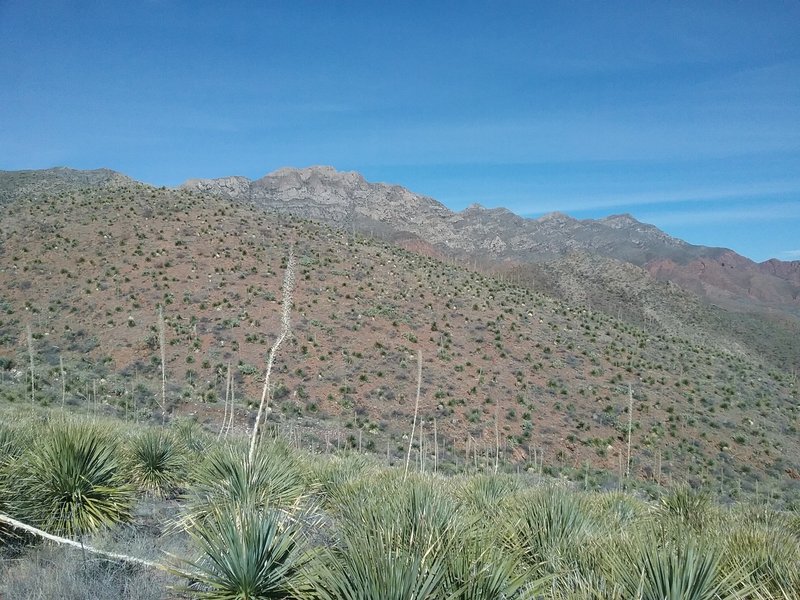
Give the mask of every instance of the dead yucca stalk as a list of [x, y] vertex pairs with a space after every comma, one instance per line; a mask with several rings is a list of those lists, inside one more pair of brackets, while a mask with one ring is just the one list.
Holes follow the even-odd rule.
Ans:
[[35, 391], [34, 358], [34, 352], [33, 337], [30, 323], [26, 323], [26, 336], [30, 363], [31, 403], [33, 404], [35, 400]]
[[221, 438], [225, 430], [228, 423], [228, 408], [229, 400], [231, 389], [231, 366], [229, 361], [227, 367], [226, 383], [224, 405], [224, 410], [222, 422], [220, 429], [217, 436], [217, 442]]
[[248, 458], [252, 462], [254, 456], [259, 427], [266, 403], [269, 390], [269, 380], [276, 353], [280, 345], [290, 333], [290, 316], [292, 301], [292, 294], [295, 281], [295, 261], [294, 254], [290, 250], [282, 290], [283, 295], [281, 325], [281, 329], [277, 339], [271, 348], [268, 358], [262, 395], [252, 434]]
[[410, 463], [411, 452], [413, 444], [414, 436], [418, 414], [421, 391], [422, 365], [422, 361], [421, 350], [418, 350], [417, 363], [418, 370], [417, 387], [414, 416], [412, 423], [412, 428], [409, 440], [409, 444], [404, 473], [404, 482], [407, 477]]
[[162, 425], [165, 421], [166, 413], [166, 371], [165, 348], [165, 322], [163, 312], [163, 306], [159, 304], [158, 311], [158, 333], [160, 352], [162, 381], [161, 382], [161, 399]]

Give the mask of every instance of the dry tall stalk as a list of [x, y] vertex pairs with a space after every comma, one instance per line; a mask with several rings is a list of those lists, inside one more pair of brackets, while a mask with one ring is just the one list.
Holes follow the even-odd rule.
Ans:
[[419, 444], [420, 468], [420, 472], [425, 473], [425, 462], [426, 454], [424, 432], [424, 420], [420, 421]]
[[498, 472], [499, 466], [499, 458], [500, 442], [498, 424], [498, 410], [496, 405], [495, 410], [494, 426], [495, 432], [495, 459], [494, 472], [495, 476]]
[[630, 478], [631, 449], [632, 425], [632, 415], [633, 397], [631, 385], [629, 383], [628, 388], [629, 397], [628, 412], [628, 420], [627, 443], [627, 448], [626, 471], [625, 475], [626, 479]]
[[62, 390], [61, 399], [61, 410], [64, 410], [66, 391], [66, 375], [63, 360], [63, 356], [59, 356], [59, 361], [61, 380], [61, 392]]
[[226, 382], [224, 404], [224, 411], [221, 426], [216, 439], [219, 440], [222, 435], [224, 430], [227, 423], [228, 411], [228, 407], [231, 383], [231, 369], [230, 362], [228, 362], [227, 369]]
[[28, 350], [30, 362], [31, 395], [31, 402], [33, 405], [35, 398], [35, 386], [34, 363], [34, 357], [33, 338], [30, 323], [26, 324], [26, 331]]
[[408, 449], [404, 475], [404, 482], [407, 477], [410, 461], [411, 452], [413, 443], [419, 406], [421, 390], [422, 362], [421, 350], [418, 350], [418, 376], [416, 397], [415, 406], [414, 417], [413, 417], [411, 434], [409, 438], [409, 445]]
[[235, 377], [231, 374], [230, 385], [230, 395], [228, 420], [227, 424], [225, 428], [225, 432], [223, 437], [226, 439], [232, 427], [233, 422], [235, 414]]
[[166, 377], [165, 354], [165, 324], [163, 312], [163, 306], [159, 304], [158, 319], [158, 329], [160, 352], [162, 378], [161, 399], [162, 425], [165, 421], [166, 405]]
[[76, 541], [51, 534], [0, 513], [0, 522], [4, 523], [14, 528], [56, 543], [66, 545], [80, 549], [84, 552], [88, 552], [102, 556], [108, 559], [133, 563], [138, 565], [157, 569], [168, 572], [174, 570], [173, 568], [151, 561], [128, 555], [110, 552], [92, 547]]
[[434, 433], [434, 473], [438, 473], [438, 440], [437, 425], [437, 421], [435, 416], [433, 421]]
[[248, 459], [252, 463], [254, 456], [260, 422], [267, 400], [270, 376], [276, 353], [280, 345], [290, 333], [290, 316], [292, 301], [292, 295], [295, 279], [295, 262], [294, 253], [290, 251], [283, 284], [283, 298], [282, 307], [281, 330], [278, 337], [270, 350], [266, 369], [265, 380], [261, 399], [252, 434]]

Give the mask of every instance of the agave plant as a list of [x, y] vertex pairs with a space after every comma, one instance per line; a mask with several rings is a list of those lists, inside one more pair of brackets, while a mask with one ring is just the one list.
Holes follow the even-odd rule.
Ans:
[[163, 429], [152, 428], [132, 439], [129, 444], [127, 462], [129, 476], [135, 485], [141, 489], [159, 497], [164, 497], [174, 492], [185, 475], [185, 467], [186, 461], [184, 449], [171, 433]]
[[188, 563], [189, 573], [181, 569], [176, 571], [195, 580], [187, 590], [192, 596], [209, 600], [263, 600], [307, 597], [311, 578], [307, 570], [311, 556], [306, 549], [299, 525], [281, 511], [265, 507], [239, 506], [217, 509], [207, 515], [205, 519], [189, 532], [201, 553], [201, 559]]
[[51, 427], [39, 444], [29, 450], [20, 460], [15, 468], [19, 489], [18, 500], [13, 503], [14, 511], [31, 522], [52, 533], [69, 535], [93, 531], [128, 519], [134, 496], [132, 488], [125, 483], [115, 443], [111, 437], [98, 428], [79, 423], [68, 423]]

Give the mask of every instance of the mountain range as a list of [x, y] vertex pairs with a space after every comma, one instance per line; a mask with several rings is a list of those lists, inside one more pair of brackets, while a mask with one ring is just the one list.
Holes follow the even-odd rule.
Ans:
[[356, 172], [340, 172], [330, 167], [312, 167], [303, 169], [281, 169], [255, 181], [242, 177], [189, 180], [182, 188], [216, 195], [347, 229], [395, 238], [415, 239], [436, 249], [441, 255], [478, 260], [491, 264], [520, 265], [553, 261], [575, 254], [583, 254], [615, 260], [641, 267], [658, 280], [674, 282], [710, 300], [733, 306], [751, 303], [784, 309], [800, 315], [800, 261], [784, 262], [777, 260], [756, 263], [727, 249], [693, 245], [668, 235], [654, 226], [639, 222], [629, 214], [613, 215], [597, 220], [578, 220], [557, 212], [535, 219], [523, 218], [504, 208], [487, 209], [475, 204], [460, 212], [454, 212], [432, 198], [416, 194], [400, 186], [369, 182]]

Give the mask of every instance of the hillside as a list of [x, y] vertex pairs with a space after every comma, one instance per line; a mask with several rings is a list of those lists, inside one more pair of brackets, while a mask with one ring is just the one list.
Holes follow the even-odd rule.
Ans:
[[758, 264], [727, 249], [692, 245], [668, 235], [657, 228], [640, 222], [629, 215], [614, 215], [598, 220], [578, 220], [560, 213], [551, 213], [537, 219], [525, 219], [503, 208], [487, 209], [475, 204], [460, 212], [453, 212], [434, 199], [419, 195], [399, 186], [368, 182], [357, 173], [337, 171], [329, 167], [311, 167], [303, 169], [282, 169], [254, 181], [241, 177], [188, 181], [182, 187], [244, 202], [353, 231], [383, 236], [412, 235], [447, 255], [475, 260], [521, 264], [540, 263], [578, 254], [607, 258], [641, 267], [660, 280], [670, 281], [716, 303], [739, 310], [763, 312], [763, 308], [786, 310], [796, 317], [800, 316], [800, 261], [788, 263], [773, 260]]
[[[697, 304], [698, 322], [682, 323], [680, 316], [653, 305], [651, 319], [640, 323], [607, 301], [566, 291], [555, 299], [513, 275], [484, 276], [450, 257], [444, 261], [402, 249], [389, 242], [278, 213], [268, 205], [189, 190], [158, 189], [115, 176], [50, 183], [28, 173], [22, 190], [12, 179], [20, 174], [0, 174], [4, 208], [0, 229], [0, 351], [4, 402], [29, 403], [27, 325], [32, 329], [36, 403], [60, 403], [59, 359], [66, 365], [66, 403], [95, 405], [131, 417], [157, 416], [160, 385], [157, 310], [164, 305], [170, 414], [192, 414], [214, 430], [222, 418], [226, 365], [233, 364], [238, 411], [235, 425], [242, 431], [253, 417], [252, 404], [260, 395], [265, 357], [279, 327], [280, 287], [290, 247], [299, 261], [292, 316], [293, 338], [279, 351], [271, 422], [304, 437], [304, 444], [352, 445], [402, 458], [414, 408], [417, 351], [423, 356], [421, 410], [423, 437], [432, 441], [434, 423], [441, 454], [451, 465], [463, 460], [468, 446], [481, 462], [490, 462], [499, 436], [503, 469], [531, 468], [540, 461], [547, 472], [582, 473], [601, 481], [620, 470], [626, 451], [628, 384], [633, 388], [632, 470], [638, 480], [663, 483], [673, 479], [714, 483], [734, 494], [762, 489], [791, 500], [798, 490], [797, 376], [740, 339], [721, 337], [723, 327], [704, 329], [705, 304]], [[691, 298], [674, 286], [647, 279], [646, 289], [670, 289], [676, 297]]]

